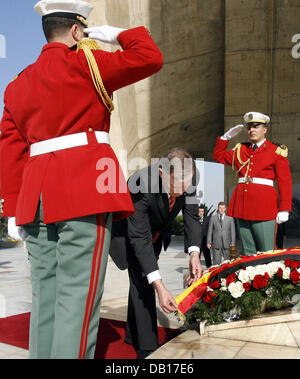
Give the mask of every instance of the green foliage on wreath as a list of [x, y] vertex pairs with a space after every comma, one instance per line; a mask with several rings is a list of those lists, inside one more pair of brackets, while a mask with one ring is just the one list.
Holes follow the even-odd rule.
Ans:
[[251, 319], [256, 315], [260, 314], [267, 310], [276, 310], [288, 305], [293, 305], [291, 301], [292, 297], [296, 294], [300, 294], [300, 284], [294, 284], [289, 280], [285, 280], [276, 276], [268, 281], [268, 286], [262, 289], [256, 290], [251, 290], [243, 293], [242, 296], [236, 299], [227, 291], [215, 290], [216, 295], [211, 303], [207, 303], [201, 299], [191, 309], [186, 316], [186, 319], [183, 328], [186, 329], [200, 322], [205, 321], [207, 325], [224, 322], [224, 317], [234, 311], [240, 313], [238, 318]]

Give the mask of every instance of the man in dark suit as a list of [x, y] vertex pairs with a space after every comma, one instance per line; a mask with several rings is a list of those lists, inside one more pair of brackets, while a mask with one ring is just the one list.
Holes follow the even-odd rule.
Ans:
[[158, 259], [163, 246], [166, 251], [171, 240], [171, 222], [179, 212], [183, 211], [184, 224], [185, 246], [189, 256], [190, 275], [187, 283], [192, 284], [201, 277], [199, 228], [198, 221], [198, 206], [191, 185], [195, 172], [195, 164], [190, 154], [184, 150], [175, 148], [156, 164], [137, 171], [128, 181], [128, 185], [136, 212], [126, 220], [114, 224], [112, 234], [111, 255], [117, 265], [124, 269], [128, 263], [128, 270], [130, 283], [128, 303], [127, 328], [125, 342], [132, 344], [138, 352], [138, 358], [144, 358], [158, 348], [158, 337], [155, 292], [157, 293], [161, 309], [165, 312], [173, 312], [178, 308], [173, 296], [164, 286], [159, 270]]
[[198, 210], [199, 219], [199, 223], [201, 240], [200, 250], [203, 254], [205, 259], [205, 263], [207, 268], [211, 267], [212, 264], [211, 259], [211, 255], [210, 251], [207, 246], [207, 237], [210, 218], [206, 215], [205, 214], [205, 210], [204, 206], [200, 206]]

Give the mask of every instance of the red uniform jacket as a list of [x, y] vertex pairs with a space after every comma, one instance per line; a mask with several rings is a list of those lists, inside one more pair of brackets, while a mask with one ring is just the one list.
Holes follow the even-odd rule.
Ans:
[[273, 180], [277, 179], [277, 184], [280, 197], [279, 203], [276, 188], [269, 186], [260, 184], [248, 183], [250, 184], [242, 183], [237, 185], [232, 195], [227, 214], [230, 216], [247, 220], [271, 220], [276, 219], [278, 211], [291, 211], [292, 205], [292, 185], [291, 176], [288, 159], [277, 153], [276, 152], [278, 146], [267, 140], [254, 152], [253, 152], [251, 143], [245, 143], [241, 144], [240, 153], [240, 160], [238, 159], [238, 155], [236, 150], [227, 151], [228, 141], [218, 138], [214, 151], [213, 157], [215, 161], [227, 165], [234, 165], [236, 171], [240, 170], [241, 164], [239, 161], [246, 162], [249, 158], [249, 165], [247, 165], [239, 171], [238, 177], [245, 177], [248, 168], [248, 177], [262, 178]]
[[[30, 66], [14, 81], [7, 87], [4, 99], [5, 105], [3, 118], [1, 122], [0, 151], [0, 185], [3, 202], [3, 217], [16, 216], [17, 225], [33, 222], [41, 193], [44, 210], [44, 222], [47, 223], [105, 212], [114, 212], [114, 220], [132, 215], [134, 209], [126, 183], [113, 150], [108, 144], [97, 144], [94, 131], [110, 131], [110, 114], [103, 104], [94, 87], [86, 58], [82, 49], [78, 52], [60, 43], [50, 43], [45, 45], [37, 62]], [[113, 53], [100, 50], [93, 51], [107, 92], [111, 94], [116, 90], [145, 78], [159, 71], [163, 63], [163, 56], [144, 27], [138, 27], [121, 33], [118, 38], [119, 42], [123, 49]], [[29, 145], [44, 140], [81, 132], [87, 132], [89, 144], [29, 158]], [[100, 175], [106, 171], [108, 166], [103, 166], [101, 159], [106, 157], [111, 169], [109, 180], [113, 174], [116, 178], [112, 186], [116, 189], [102, 194]]]

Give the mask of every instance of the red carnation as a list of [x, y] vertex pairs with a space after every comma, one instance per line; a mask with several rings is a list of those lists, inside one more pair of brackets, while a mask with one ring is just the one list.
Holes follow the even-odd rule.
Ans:
[[204, 298], [203, 297], [204, 302], [208, 303], [212, 303], [214, 298], [216, 297], [216, 293], [212, 291], [207, 291]]
[[291, 261], [288, 257], [285, 261], [285, 265], [286, 267], [290, 267], [291, 265]]
[[265, 276], [260, 275], [256, 275], [254, 278], [253, 284], [254, 288], [259, 289], [267, 286], [268, 282], [268, 281], [265, 277]]
[[217, 280], [215, 281], [209, 285], [210, 288], [215, 289], [219, 288], [220, 286], [220, 281]]
[[283, 271], [282, 268], [279, 268], [277, 272], [277, 274], [281, 279], [283, 275]]
[[293, 270], [290, 275], [290, 278], [293, 284], [297, 284], [299, 281], [300, 275], [298, 271], [297, 270]]
[[290, 265], [291, 268], [294, 269], [300, 268], [300, 261], [292, 261]]
[[250, 290], [250, 284], [248, 281], [247, 283], [243, 283], [243, 286], [246, 292]]
[[226, 285], [228, 286], [237, 279], [237, 277], [236, 273], [233, 273], [229, 275], [226, 279]]

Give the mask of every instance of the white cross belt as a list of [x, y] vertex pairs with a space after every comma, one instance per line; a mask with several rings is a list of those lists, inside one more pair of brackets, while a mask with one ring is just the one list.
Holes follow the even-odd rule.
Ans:
[[239, 185], [241, 183], [248, 183], [260, 184], [264, 185], [273, 186], [274, 185], [274, 181], [269, 179], [260, 178], [252, 177], [254, 178], [248, 177], [242, 177], [244, 178], [239, 178], [238, 181]]
[[[30, 157], [32, 157], [44, 154], [62, 150], [81, 146], [88, 145], [88, 140], [86, 131], [79, 133], [58, 137], [50, 139], [35, 143], [30, 146]], [[95, 131], [95, 135], [98, 143], [110, 144], [109, 134], [107, 132], [99, 131]]]

